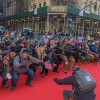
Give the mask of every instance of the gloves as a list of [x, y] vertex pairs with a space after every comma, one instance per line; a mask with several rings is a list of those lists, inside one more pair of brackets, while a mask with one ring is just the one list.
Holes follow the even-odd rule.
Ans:
[[24, 65], [20, 65], [20, 68], [26, 68], [26, 66]]
[[6, 79], [11, 79], [12, 77], [9, 72], [8, 74], [7, 72]]

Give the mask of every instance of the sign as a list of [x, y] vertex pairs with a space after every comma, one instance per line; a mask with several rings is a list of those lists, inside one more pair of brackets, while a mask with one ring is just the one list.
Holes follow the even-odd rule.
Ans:
[[83, 16], [84, 14], [84, 10], [81, 10], [79, 13], [80, 16]]
[[66, 12], [66, 7], [64, 6], [51, 6], [50, 8], [50, 12]]

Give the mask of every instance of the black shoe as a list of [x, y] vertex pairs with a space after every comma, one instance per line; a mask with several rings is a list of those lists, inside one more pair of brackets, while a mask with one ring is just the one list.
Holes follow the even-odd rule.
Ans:
[[9, 87], [8, 85], [2, 85], [2, 87], [6, 88], [10, 88]]
[[10, 92], [13, 92], [15, 89], [15, 87], [11, 87], [10, 90]]
[[32, 87], [33, 87], [32, 83], [31, 82], [27, 82], [26, 85]]

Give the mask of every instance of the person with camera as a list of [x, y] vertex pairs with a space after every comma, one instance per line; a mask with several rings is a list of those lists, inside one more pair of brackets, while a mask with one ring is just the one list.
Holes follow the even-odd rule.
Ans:
[[91, 74], [85, 70], [80, 69], [80, 68], [76, 66], [74, 67], [73, 68], [73, 72], [72, 76], [67, 77], [62, 79], [54, 78], [54, 81], [59, 85], [71, 85], [73, 90], [72, 91], [66, 90], [63, 91], [63, 94], [64, 100], [70, 100], [71, 97], [73, 100], [95, 100], [96, 94], [95, 96], [94, 90], [96, 87], [96, 82], [92, 76], [93, 75], [89, 75]]

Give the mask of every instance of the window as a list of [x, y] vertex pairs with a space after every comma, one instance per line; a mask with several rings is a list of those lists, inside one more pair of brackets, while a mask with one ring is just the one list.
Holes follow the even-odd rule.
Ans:
[[31, 9], [33, 9], [33, 6], [31, 6]]
[[46, 2], [43, 2], [43, 6], [46, 6]]
[[39, 5], [39, 8], [41, 8], [41, 2]]
[[88, 0], [85, 1], [85, 6], [89, 5], [88, 4]]
[[94, 4], [94, 9], [96, 12], [97, 8], [97, 4], [98, 3]]
[[76, 0], [73, 1], [73, 0], [50, 0], [51, 5], [54, 6], [55, 6], [59, 5], [57, 6], [62, 5], [67, 6], [65, 5], [71, 4], [72, 1], [75, 2]]
[[36, 9], [36, 5], [34, 5], [34, 9]]

